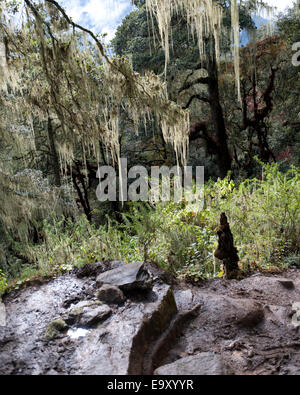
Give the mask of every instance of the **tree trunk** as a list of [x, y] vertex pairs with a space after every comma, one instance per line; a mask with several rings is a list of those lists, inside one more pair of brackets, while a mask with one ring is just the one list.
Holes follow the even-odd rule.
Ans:
[[230, 169], [231, 171], [232, 159], [228, 146], [228, 141], [222, 107], [220, 103], [218, 80], [218, 70], [215, 56], [214, 54], [209, 57], [207, 68], [208, 74], [208, 88], [209, 100], [212, 116], [212, 120], [216, 134], [216, 136], [218, 143], [216, 150], [217, 164], [219, 169], [220, 177], [223, 178], [225, 177]]

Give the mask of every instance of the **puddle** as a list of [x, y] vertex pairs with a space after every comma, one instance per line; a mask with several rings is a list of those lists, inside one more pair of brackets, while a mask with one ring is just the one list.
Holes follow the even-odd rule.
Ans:
[[78, 328], [72, 329], [72, 328], [68, 330], [67, 335], [70, 336], [71, 339], [76, 339], [84, 337], [89, 333], [89, 330], [82, 328]]

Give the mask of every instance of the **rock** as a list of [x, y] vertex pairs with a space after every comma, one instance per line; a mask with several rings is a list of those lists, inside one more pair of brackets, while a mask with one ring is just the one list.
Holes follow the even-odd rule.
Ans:
[[221, 356], [217, 354], [210, 352], [205, 352], [183, 358], [182, 358], [174, 362], [160, 367], [154, 371], [154, 375], [222, 375], [226, 374], [226, 369], [223, 363]]
[[89, 327], [95, 325], [100, 322], [108, 318], [112, 311], [107, 305], [103, 305], [98, 301], [83, 301], [71, 306], [68, 313], [63, 316], [65, 322], [69, 325], [79, 325]]
[[47, 328], [45, 332], [45, 336], [47, 340], [51, 340], [55, 338], [62, 332], [67, 329], [68, 326], [64, 320], [60, 319], [57, 319], [53, 321], [47, 326]]
[[264, 318], [264, 311], [262, 306], [259, 302], [246, 300], [245, 301], [244, 303], [245, 307], [244, 314], [239, 311], [239, 315], [237, 318], [237, 324], [247, 327], [253, 327], [259, 324]]
[[0, 300], [0, 327], [3, 326], [3, 327], [6, 326], [6, 309], [4, 303], [1, 302], [1, 297]]
[[294, 289], [294, 285], [293, 281], [288, 279], [282, 278], [278, 278], [277, 280], [284, 288], [289, 289]]
[[80, 325], [90, 327], [95, 325], [105, 320], [111, 315], [112, 311], [107, 305], [100, 305], [102, 306], [86, 307], [83, 309], [83, 313], [80, 319]]
[[163, 269], [157, 264], [153, 262], [146, 262], [145, 261], [144, 266], [151, 274], [151, 276], [155, 282], [157, 280], [159, 281], [167, 284], [172, 285], [175, 279], [173, 275], [169, 272], [168, 271]]
[[89, 263], [84, 265], [80, 268], [76, 270], [76, 276], [79, 278], [91, 277], [99, 275], [99, 274], [119, 267], [126, 264], [126, 262], [120, 261], [102, 261], [104, 262]]
[[176, 301], [178, 308], [185, 310], [187, 310], [192, 307], [193, 303], [193, 294], [191, 290], [190, 289], [186, 289], [184, 290], [177, 290], [175, 294], [176, 296]]
[[175, 317], [178, 311], [173, 292], [170, 287], [163, 285], [155, 287], [155, 290], [159, 296], [158, 302], [150, 303], [154, 306], [157, 306], [156, 310], [151, 314], [145, 314], [138, 330], [132, 340], [132, 344], [129, 357], [129, 364], [127, 374], [131, 375], [136, 374], [150, 374], [153, 372], [149, 370], [150, 362], [148, 359], [151, 355], [155, 345], [161, 337], [169, 328], [173, 318]]
[[292, 325], [296, 328], [300, 327], [300, 302], [296, 302], [292, 304], [292, 312], [294, 313], [292, 317]]
[[90, 305], [96, 303], [94, 302], [86, 301], [82, 301], [76, 304], [72, 304], [69, 309], [68, 313], [66, 313], [63, 317], [63, 318], [68, 325], [78, 324], [81, 317], [82, 316], [84, 307], [90, 306]]
[[109, 304], [122, 304], [125, 300], [126, 299], [123, 293], [117, 286], [108, 284], [103, 284], [99, 290], [97, 291], [96, 296], [99, 300]]
[[155, 302], [131, 304], [129, 308], [123, 308], [113, 314], [108, 321], [106, 321], [99, 327], [92, 329], [89, 335], [85, 336], [77, 346], [76, 351], [72, 356], [70, 363], [72, 367], [72, 372], [79, 374], [123, 375], [130, 374], [142, 374], [143, 363], [152, 341], [158, 337], [168, 326], [176, 308], [174, 297], [172, 299], [172, 292], [169, 286], [163, 285], [159, 287], [154, 286], [153, 291], [158, 295]]
[[[164, 374], [165, 367], [176, 363], [179, 374], [227, 374], [231, 373], [252, 375], [269, 374], [295, 374], [300, 372], [299, 336], [300, 316], [300, 272], [289, 273], [287, 279], [263, 274], [238, 281], [229, 281], [217, 279], [202, 282], [198, 287], [182, 281], [172, 282], [173, 290], [158, 269], [149, 263], [130, 266], [136, 270], [134, 279], [124, 281], [125, 286], [124, 295], [131, 300], [118, 307], [102, 303], [95, 298], [96, 287], [96, 275], [78, 278], [76, 272], [58, 277], [46, 283], [28, 287], [4, 296], [6, 312], [6, 326], [0, 326], [0, 375], [15, 374], [31, 375], [56, 373], [67, 375], [127, 375]], [[107, 262], [107, 277], [119, 270], [118, 280], [128, 277], [127, 264]], [[136, 284], [140, 279], [139, 269], [146, 270], [146, 284], [152, 288], [143, 290], [145, 283], [140, 289]], [[286, 281], [292, 279], [295, 289], [287, 289], [279, 282], [282, 278]], [[118, 286], [100, 281], [104, 288]], [[126, 290], [126, 284], [133, 284], [133, 290]], [[52, 341], [45, 339], [46, 326], [48, 338]], [[87, 289], [93, 292], [87, 295]]]
[[225, 326], [232, 324], [239, 326], [252, 327], [260, 323], [264, 317], [264, 311], [262, 305], [257, 301], [249, 299], [236, 299], [223, 295], [212, 294], [203, 292], [196, 293], [193, 295], [189, 292], [179, 290], [175, 292], [176, 302], [178, 306], [184, 306], [188, 305], [188, 301], [192, 298], [193, 302], [190, 302], [190, 309], [194, 305], [199, 303], [201, 307], [199, 314], [199, 322], [205, 323], [210, 325]]
[[121, 289], [127, 291], [135, 289], [147, 289], [151, 288], [152, 282], [151, 276], [148, 270], [145, 268], [144, 263], [138, 262], [140, 263], [130, 263], [108, 271], [101, 274], [97, 277], [96, 282], [98, 286], [105, 283], [117, 286]]
[[291, 311], [288, 307], [272, 305], [266, 305], [264, 306], [265, 314], [265, 318], [268, 319], [272, 320], [272, 322], [276, 322], [277, 325], [286, 325], [289, 319], [289, 314]]

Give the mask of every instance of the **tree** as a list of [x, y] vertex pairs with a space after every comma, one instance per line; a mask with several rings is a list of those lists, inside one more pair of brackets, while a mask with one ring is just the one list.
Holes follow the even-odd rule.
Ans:
[[[146, 117], [151, 118], [153, 113], [161, 126], [164, 139], [172, 144], [179, 160], [185, 161], [188, 137], [189, 123], [188, 113], [168, 99], [165, 85], [152, 72], [142, 76], [133, 71], [127, 59], [116, 57], [109, 59], [99, 38], [91, 31], [74, 23], [59, 4], [53, 0], [35, 2], [24, 0], [24, 10], [21, 25], [13, 26], [11, 20], [17, 10], [17, 5], [2, 1], [0, 10], [1, 34], [3, 38], [3, 64], [1, 70], [1, 96], [6, 115], [6, 122], [13, 125], [24, 124], [27, 131], [31, 132], [31, 143], [35, 141], [35, 128], [46, 124], [44, 135], [48, 141], [47, 147], [56, 186], [62, 185], [61, 175], [71, 176], [80, 201], [88, 218], [91, 210], [87, 197], [86, 184], [88, 168], [87, 157], [92, 158], [95, 163], [101, 163], [105, 154], [114, 163], [118, 163], [120, 155], [119, 138], [119, 127], [120, 115], [123, 110], [130, 116], [135, 128]], [[19, 137], [19, 133], [6, 130], [6, 138]]]
[[[169, 93], [171, 98], [181, 104], [183, 108], [190, 108], [194, 101], [200, 101], [202, 106], [209, 106], [213, 131], [209, 131], [209, 125], [201, 119], [201, 112], [198, 107], [191, 111], [191, 117], [195, 120], [190, 133], [190, 142], [200, 138], [204, 141], [208, 151], [216, 157], [220, 177], [225, 177], [227, 173], [232, 167], [232, 155], [228, 143], [228, 135], [220, 98], [219, 85], [219, 53], [230, 53], [230, 44], [231, 26], [230, 9], [226, 3], [220, 2], [214, 5], [210, 4], [199, 17], [204, 18], [213, 10], [217, 12], [216, 24], [223, 23], [216, 32], [212, 25], [206, 26], [206, 34], [202, 34], [198, 21], [197, 29], [198, 38], [197, 42], [190, 38], [186, 24], [192, 23], [184, 12], [180, 13], [173, 10], [168, 10], [168, 2], [147, 2], [139, 3], [139, 9], [134, 11], [124, 19], [123, 23], [118, 29], [113, 44], [115, 51], [120, 55], [132, 53], [133, 68], [142, 73], [147, 69], [155, 68], [155, 72], [163, 72], [163, 48], [166, 53], [166, 63], [168, 67], [166, 77], [169, 83]], [[254, 28], [249, 12], [253, 6], [245, 7], [240, 7], [239, 17], [236, 16], [236, 5], [234, 2], [232, 16], [236, 23], [241, 23], [241, 28]], [[196, 16], [201, 2], [192, 3], [195, 10], [188, 9], [191, 3], [178, 1], [169, 4], [171, 8], [180, 3], [179, 9], [188, 13], [193, 11]], [[147, 23], [146, 4], [151, 9], [155, 17], [152, 25]], [[172, 45], [167, 43], [168, 39], [168, 29], [172, 29]], [[207, 86], [200, 94], [197, 89], [200, 84]], [[181, 73], [181, 82], [175, 84], [174, 80]], [[203, 72], [199, 77], [199, 71], [207, 70], [204, 76]], [[161, 19], [167, 20], [165, 27], [162, 23]], [[157, 36], [161, 35], [161, 41], [157, 42]], [[185, 69], [189, 69], [189, 73], [185, 73]], [[149, 43], [149, 29], [151, 38]], [[198, 116], [193, 114], [198, 111]], [[199, 49], [201, 56], [199, 61]], [[161, 5], [165, 3], [165, 8]], [[235, 68], [239, 68], [236, 63]]]
[[[113, 45], [118, 54], [132, 53], [133, 68], [141, 72], [154, 67], [156, 72], [164, 73], [163, 50], [168, 51], [164, 39], [167, 33], [161, 33], [160, 29], [166, 30], [166, 26], [159, 27], [159, 20], [165, 12], [172, 35], [169, 47], [170, 55], [168, 59], [167, 78], [170, 97], [184, 108], [189, 108], [191, 117], [190, 142], [192, 146], [200, 140], [206, 148], [207, 154], [215, 156], [218, 167], [218, 172], [223, 178], [230, 169], [249, 167], [255, 154], [264, 162], [276, 160], [276, 149], [273, 142], [273, 126], [270, 122], [278, 107], [286, 101], [281, 94], [283, 86], [279, 87], [279, 77], [290, 60], [289, 55], [284, 59], [283, 52], [286, 47], [283, 38], [279, 38], [278, 34], [269, 38], [261, 38], [244, 48], [240, 48], [242, 55], [240, 68], [241, 100], [238, 101], [233, 89], [237, 79], [234, 71], [237, 54], [230, 55], [231, 16], [233, 15], [228, 3], [217, 2], [223, 9], [222, 27], [219, 40], [219, 51], [221, 55], [218, 59], [214, 34], [208, 34], [202, 37], [203, 55], [199, 60], [199, 45], [189, 37], [186, 25], [188, 21], [183, 10], [187, 6], [185, 1], [171, 2], [171, 8], [180, 3], [179, 12], [162, 9], [154, 12], [153, 24], [148, 25], [145, 2], [140, 3], [139, 9], [127, 16], [117, 32]], [[247, 29], [250, 37], [256, 30], [250, 13], [258, 7], [258, 2], [248, 2], [239, 7], [239, 29]], [[163, 7], [164, 1], [157, 3], [153, 1], [150, 7]], [[293, 76], [291, 70], [286, 70], [288, 75]], [[156, 39], [161, 34], [161, 41]], [[298, 82], [293, 77], [294, 85]], [[277, 106], [274, 112], [274, 102]], [[280, 96], [282, 100], [275, 100]], [[149, 29], [151, 38], [149, 42]]]
[[[143, 77], [132, 71], [129, 63], [123, 58], [110, 58], [106, 55], [103, 47], [96, 35], [87, 29], [75, 24], [67, 15], [61, 6], [55, 0], [47, 0], [36, 5], [29, 0], [25, 0], [27, 22], [18, 31], [12, 31], [7, 20], [6, 15], [2, 12], [2, 32], [6, 42], [6, 56], [11, 62], [21, 79], [18, 83], [23, 83], [31, 102], [27, 101], [28, 105], [37, 100], [37, 92], [20, 77], [20, 71], [30, 67], [34, 72], [34, 78], [41, 74], [43, 78], [38, 88], [42, 90], [44, 97], [43, 103], [32, 103], [47, 110], [54, 111], [61, 124], [64, 134], [70, 133], [69, 144], [74, 138], [87, 146], [91, 146], [98, 153], [97, 140], [103, 141], [106, 147], [111, 149], [112, 156], [118, 156], [118, 141], [117, 137], [119, 114], [121, 104], [131, 114], [136, 125], [142, 116], [155, 112], [161, 123], [165, 138], [171, 140], [177, 133], [181, 133], [183, 148], [185, 143], [187, 113], [183, 111], [173, 103], [168, 101], [164, 86], [157, 77], [149, 73]], [[175, 144], [180, 151], [178, 138]], [[83, 48], [85, 38], [88, 43]]]

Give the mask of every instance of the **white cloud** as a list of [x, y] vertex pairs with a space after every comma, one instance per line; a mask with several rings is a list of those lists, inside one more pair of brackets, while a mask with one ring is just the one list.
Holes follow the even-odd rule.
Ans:
[[62, 0], [61, 3], [65, 8], [69, 16], [71, 16], [74, 21], [92, 29], [95, 33], [108, 33], [107, 40], [113, 38], [116, 28], [121, 22], [125, 15], [127, 15], [133, 8], [130, 0]]
[[278, 8], [276, 9], [276, 13], [281, 12], [282, 12], [288, 7], [292, 7], [296, 0], [266, 0], [264, 1], [270, 5], [270, 6]]
[[[130, 0], [61, 0], [61, 3], [65, 8], [68, 13], [73, 19], [74, 21], [92, 29], [95, 33], [107, 33], [107, 41], [111, 40], [115, 33], [117, 27], [121, 22], [125, 15], [127, 15], [133, 8]], [[271, 7], [277, 7], [276, 13], [284, 11], [287, 7], [291, 7], [296, 0], [265, 0]]]

